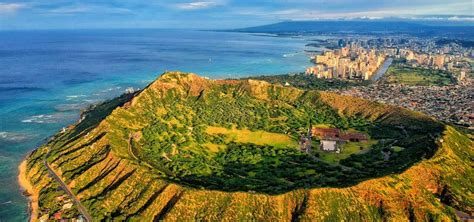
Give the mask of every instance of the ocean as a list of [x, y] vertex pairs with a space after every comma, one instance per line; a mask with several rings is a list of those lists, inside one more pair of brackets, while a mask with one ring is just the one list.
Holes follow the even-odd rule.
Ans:
[[90, 105], [122, 94], [128, 88], [140, 89], [168, 70], [191, 72], [214, 79], [303, 72], [310, 64], [308, 55], [305, 51], [308, 40], [301, 38], [279, 37], [255, 34], [220, 32], [181, 30], [131, 30], [60, 30], [38, 31], [0, 31], [0, 221], [26, 221], [28, 217], [28, 201], [22, 194], [17, 181], [18, 165], [28, 152], [40, 145], [49, 137], [68, 125], [78, 120], [80, 111]]

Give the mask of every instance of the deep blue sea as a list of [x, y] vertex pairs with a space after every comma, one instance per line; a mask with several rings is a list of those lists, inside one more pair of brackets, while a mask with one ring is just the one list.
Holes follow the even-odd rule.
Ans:
[[196, 73], [211, 78], [232, 78], [265, 74], [280, 74], [303, 71], [310, 65], [308, 55], [304, 52], [307, 40], [299, 38], [287, 38], [239, 33], [213, 32], [181, 30], [88, 30], [56, 31], [0, 31], [0, 221], [24, 221], [28, 219], [27, 206], [28, 200], [23, 197], [17, 182], [17, 166], [27, 153], [42, 143], [47, 138], [78, 119], [80, 110], [91, 104], [122, 94], [127, 87], [142, 88], [167, 70], [177, 70]]

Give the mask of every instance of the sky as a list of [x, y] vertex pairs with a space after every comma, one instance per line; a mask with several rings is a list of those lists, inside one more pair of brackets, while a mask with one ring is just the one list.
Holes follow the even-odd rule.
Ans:
[[297, 0], [155, 0], [138, 1], [130, 0], [32, 0], [28, 1], [16, 0], [0, 0], [0, 30], [23, 29], [84, 29], [107, 28], [183, 28], [206, 29], [223, 29], [247, 27], [291, 20], [336, 20], [365, 19], [370, 20], [391, 19], [420, 20], [443, 22], [455, 22], [474, 23], [474, 0]]

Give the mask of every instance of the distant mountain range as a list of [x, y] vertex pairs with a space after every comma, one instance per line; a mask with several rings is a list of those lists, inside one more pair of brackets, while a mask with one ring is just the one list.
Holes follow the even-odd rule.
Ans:
[[445, 26], [440, 23], [434, 23], [430, 25], [403, 21], [286, 21], [272, 24], [231, 30], [226, 30], [228, 31], [256, 33], [267, 33], [283, 35], [286, 34], [345, 34], [376, 34], [380, 35], [395, 34], [407, 34], [415, 36], [429, 36], [466, 39], [472, 39], [474, 35], [474, 26], [462, 25], [464, 26]]

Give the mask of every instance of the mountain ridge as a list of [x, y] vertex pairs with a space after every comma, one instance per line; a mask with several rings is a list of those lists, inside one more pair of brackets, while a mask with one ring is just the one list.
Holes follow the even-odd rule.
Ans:
[[[40, 210], [56, 208], [50, 201], [58, 196], [50, 189], [55, 185], [43, 177], [45, 170], [39, 160], [45, 157], [47, 148], [54, 150], [47, 160], [91, 212], [93, 218], [102, 219], [158, 220], [176, 221], [201, 219], [215, 221], [224, 219], [229, 220], [300, 221], [330, 218], [336, 219], [373, 220], [387, 219], [396, 220], [406, 220], [410, 218], [447, 220], [456, 217], [453, 207], [468, 212], [473, 212], [473, 204], [466, 183], [472, 180], [473, 171], [469, 160], [473, 155], [471, 140], [450, 126], [444, 126], [439, 145], [432, 155], [399, 173], [362, 181], [352, 186], [342, 188], [326, 187], [305, 189], [301, 188], [278, 194], [272, 194], [237, 191], [210, 190], [184, 185], [174, 179], [165, 179], [166, 172], [143, 160], [140, 155], [136, 159], [133, 145], [140, 145], [140, 140], [143, 136], [142, 130], [154, 116], [167, 114], [155, 104], [160, 100], [169, 99], [173, 101], [183, 97], [198, 99], [206, 93], [222, 92], [230, 92], [222, 97], [246, 94], [263, 101], [272, 101], [278, 99], [291, 101], [304, 95], [305, 91], [289, 87], [273, 85], [263, 81], [247, 80], [208, 80], [193, 74], [171, 72], [164, 75], [131, 97], [124, 97], [121, 102], [112, 102], [117, 107], [101, 121], [88, 116], [63, 134], [58, 134], [27, 157], [27, 169], [24, 173], [37, 190], [43, 190], [39, 199]], [[410, 130], [410, 123], [420, 124], [433, 122], [435, 128], [440, 124], [423, 114], [330, 93], [320, 92], [320, 99], [345, 115], [363, 115], [368, 119], [383, 121], [387, 124], [401, 125]], [[76, 127], [88, 121], [96, 121], [85, 129]], [[172, 149], [167, 155], [177, 151]]]
[[317, 35], [338, 34], [345, 34], [349, 33], [358, 34], [373, 34], [382, 35], [387, 34], [392, 35], [403, 34], [407, 34], [420, 37], [436, 35], [436, 36], [460, 39], [473, 39], [465, 36], [472, 36], [474, 33], [474, 27], [470, 25], [448, 26], [442, 26], [438, 24], [433, 25], [429, 25], [406, 21], [390, 21], [380, 20], [371, 21], [363, 20], [341, 21], [329, 21], [285, 21], [266, 25], [228, 30], [224, 31], [254, 33], [266, 33], [280, 35], [290, 35], [313, 34]]

